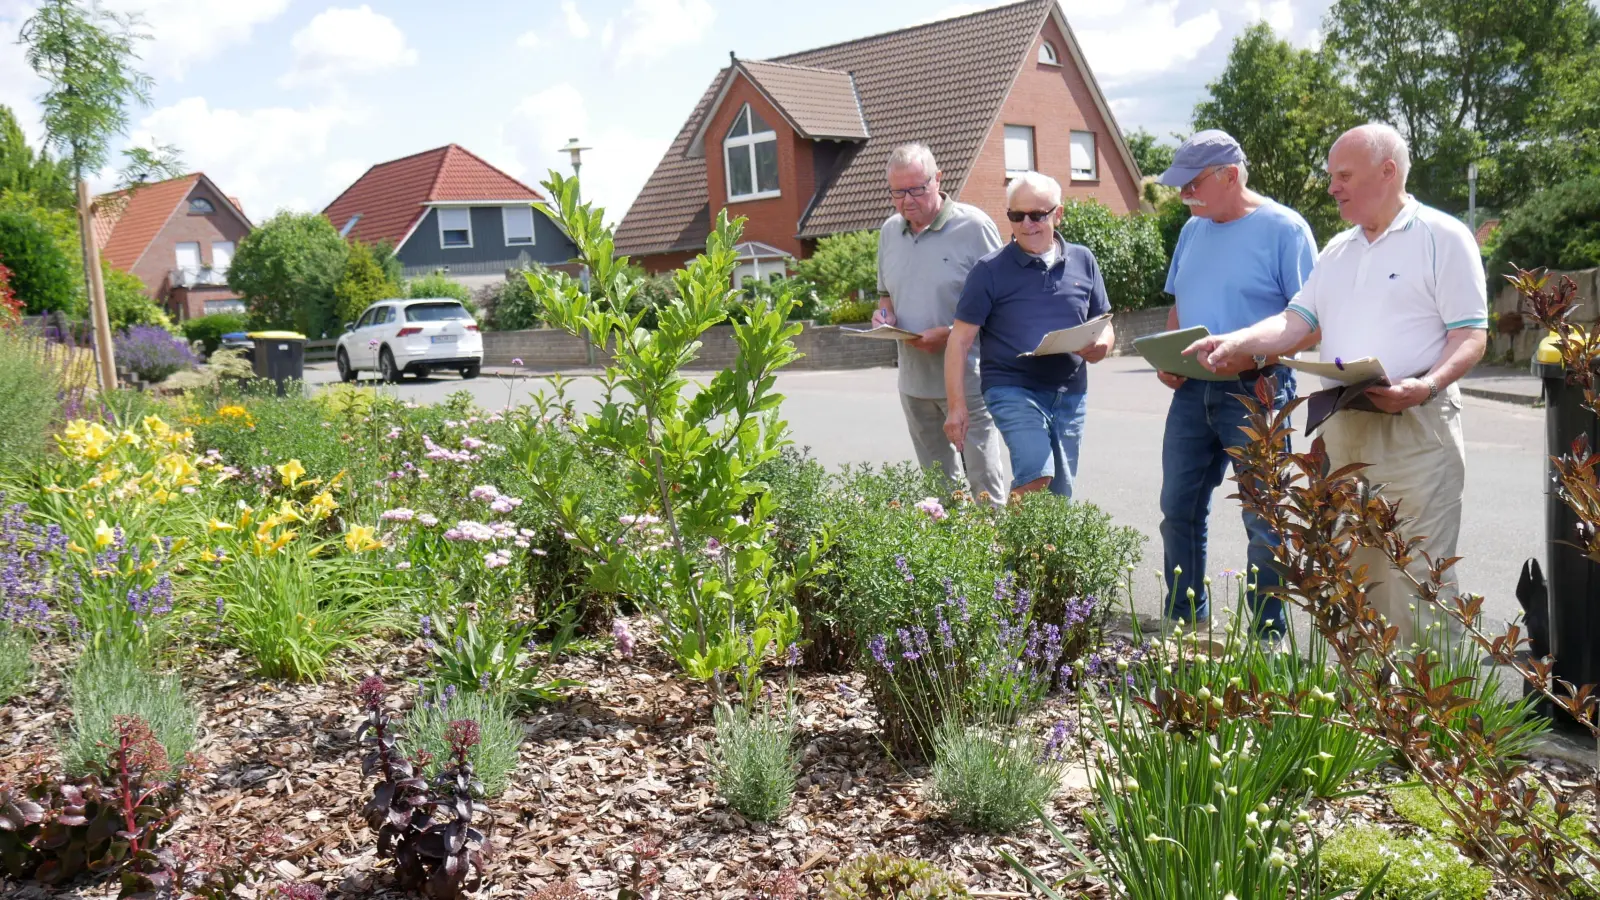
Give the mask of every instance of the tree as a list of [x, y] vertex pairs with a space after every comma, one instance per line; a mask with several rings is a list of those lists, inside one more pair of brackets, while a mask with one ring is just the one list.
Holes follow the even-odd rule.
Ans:
[[405, 295], [412, 299], [447, 298], [455, 299], [466, 305], [472, 300], [470, 289], [440, 273], [431, 273], [407, 281], [405, 285]]
[[1248, 159], [1249, 187], [1301, 213], [1310, 224], [1320, 244], [1345, 227], [1327, 190], [1326, 159], [1333, 143], [1341, 133], [1363, 121], [1355, 108], [1356, 97], [1345, 85], [1332, 52], [1299, 49], [1276, 36], [1268, 24], [1258, 23], [1237, 36], [1222, 75], [1207, 86], [1208, 96], [1197, 105], [1192, 118], [1196, 129], [1219, 128], [1238, 139]]
[[67, 260], [71, 283], [71, 302], [62, 310], [70, 316], [80, 317], [85, 313], [87, 296], [83, 270], [73, 262], [80, 256], [81, 248], [77, 218], [71, 207], [54, 207], [46, 205], [33, 192], [0, 190], [0, 215], [15, 213], [36, 221], [49, 231], [63, 258]]
[[131, 191], [147, 183], [164, 181], [183, 174], [184, 165], [180, 152], [174, 145], [156, 144], [153, 148], [133, 147], [123, 151], [125, 164], [119, 175], [119, 189]]
[[28, 144], [12, 110], [0, 104], [0, 192], [24, 192], [35, 196], [43, 204], [53, 208], [71, 209], [75, 202], [70, 171], [65, 163], [51, 159], [46, 152], [36, 153]]
[[379, 300], [398, 297], [402, 292], [402, 286], [386, 273], [378, 248], [356, 241], [351, 244], [343, 275], [335, 290], [335, 313], [337, 322], [353, 324], [370, 304]]
[[102, 262], [108, 315], [113, 330], [118, 331], [137, 325], [153, 325], [169, 330], [172, 325], [170, 318], [157, 302], [148, 295], [146, 286], [136, 275], [112, 267], [109, 263]]
[[1084, 201], [1068, 200], [1062, 204], [1063, 216], [1058, 229], [1064, 240], [1086, 246], [1094, 255], [1106, 286], [1109, 301], [1113, 309], [1119, 311], [1138, 309], [1163, 303], [1163, 288], [1168, 263], [1154, 217], [1137, 212], [1121, 217], [1097, 201], [1091, 199]]
[[281, 211], [239, 242], [228, 272], [228, 285], [247, 302], [254, 324], [263, 327], [293, 327], [314, 339], [337, 327], [335, 291], [344, 275], [350, 248], [327, 219], [319, 214]]
[[10, 284], [27, 315], [35, 315], [54, 310], [71, 310], [75, 296], [72, 261], [44, 223], [33, 217], [17, 212], [0, 212], [0, 259], [12, 272]]
[[147, 37], [134, 31], [136, 19], [102, 10], [96, 3], [85, 8], [78, 0], [43, 0], [39, 8], [21, 27], [20, 42], [26, 45], [25, 61], [49, 86], [41, 101], [48, 146], [55, 147], [70, 167], [77, 184], [82, 259], [95, 321], [99, 377], [103, 387], [114, 387], [116, 378], [110, 329], [96, 247], [93, 241], [85, 173], [99, 170], [106, 161], [112, 136], [126, 133], [129, 118], [126, 106], [130, 101], [148, 106], [151, 79], [133, 66], [136, 42]]
[[1141, 172], [1145, 177], [1152, 177], [1160, 174], [1171, 165], [1176, 147], [1161, 143], [1156, 136], [1141, 127], [1124, 134], [1124, 140]]
[[1393, 123], [1410, 142], [1413, 160], [1410, 188], [1424, 202], [1453, 211], [1466, 210], [1468, 163], [1479, 162], [1479, 201], [1495, 207], [1511, 207], [1539, 188], [1573, 175], [1559, 170], [1570, 136], [1551, 126], [1552, 114], [1574, 80], [1591, 71], [1600, 35], [1600, 14], [1585, 0], [1336, 0], [1323, 23], [1327, 44], [1350, 68], [1363, 114]]
[[812, 283], [830, 304], [855, 298], [860, 291], [875, 295], [877, 287], [877, 250], [878, 232], [870, 230], [825, 236], [817, 242], [815, 250], [809, 258], [798, 262], [794, 266], [798, 277]]
[[1574, 270], [1600, 266], [1600, 173], [1557, 185], [1534, 195], [1525, 203], [1508, 213], [1503, 221], [1491, 259], [1487, 267], [1490, 277], [1512, 273], [1514, 268], [1552, 268]]

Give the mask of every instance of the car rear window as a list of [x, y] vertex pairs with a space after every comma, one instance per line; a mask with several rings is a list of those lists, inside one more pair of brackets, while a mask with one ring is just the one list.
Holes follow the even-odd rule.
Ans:
[[464, 319], [471, 319], [470, 315], [460, 303], [454, 302], [441, 302], [409, 305], [405, 311], [407, 322], [433, 322]]

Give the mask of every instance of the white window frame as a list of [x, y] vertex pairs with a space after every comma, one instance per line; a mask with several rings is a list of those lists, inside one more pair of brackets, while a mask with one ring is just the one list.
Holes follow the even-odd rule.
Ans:
[[[236, 243], [232, 241], [214, 241], [211, 246], [212, 252], [212, 263], [211, 268], [217, 271], [226, 272], [229, 268], [236, 249]], [[218, 264], [218, 247], [226, 247], [226, 261]]]
[[[196, 241], [177, 242], [174, 246], [174, 267], [180, 271], [198, 271], [204, 267], [201, 242]], [[185, 266], [180, 249], [191, 246], [194, 248], [194, 266]]]
[[1042, 40], [1038, 52], [1038, 62], [1043, 65], [1060, 66], [1058, 51], [1053, 43], [1048, 40]]
[[746, 102], [734, 120], [744, 116], [747, 126], [747, 134], [736, 137], [725, 137], [723, 144], [725, 185], [728, 203], [781, 197], [781, 170], [780, 175], [780, 186], [769, 191], [761, 191], [745, 194], [735, 194], [731, 180], [731, 167], [729, 163], [729, 153], [738, 147], [748, 154], [751, 176], [751, 188], [758, 187], [758, 181], [755, 150], [756, 145], [770, 141], [774, 144], [775, 158], [777, 151], [777, 137], [775, 129], [757, 133], [753, 132], [750, 106]]
[[[534, 246], [536, 242], [536, 231], [535, 214], [532, 206], [503, 206], [502, 211], [502, 219], [503, 233], [506, 246]], [[513, 240], [510, 231], [508, 215], [512, 212], [517, 210], [525, 211], [528, 216], [528, 236], [526, 240]]]
[[[1092, 131], [1074, 131], [1070, 132], [1069, 145], [1069, 163], [1072, 181], [1098, 181], [1097, 135]], [[1086, 138], [1088, 142], [1088, 149], [1090, 165], [1089, 170], [1079, 170], [1072, 161], [1071, 156], [1076, 149], [1080, 138]]]
[[194, 197], [189, 199], [188, 204], [188, 210], [190, 214], [199, 215], [209, 215], [215, 213], [215, 206], [209, 199], [202, 197]]
[[[474, 243], [470, 207], [436, 207], [436, 216], [438, 224], [440, 245], [441, 249], [449, 250], [458, 249], [473, 249]], [[467, 243], [452, 245], [445, 242], [445, 232], [463, 230], [458, 228], [445, 228], [445, 216], [447, 212], [456, 212], [465, 213], [466, 219]]]
[[[1033, 126], [1025, 125], [1005, 124], [1003, 128], [1003, 139], [1002, 152], [1006, 175], [1008, 180], [1026, 172], [1035, 171], [1037, 166], [1036, 143], [1036, 132]], [[1013, 140], [1021, 140], [1021, 132], [1026, 132], [1028, 158], [1028, 168], [1012, 168], [1009, 156], [1009, 146]], [[1013, 130], [1017, 131], [1018, 135], [1013, 135]]]

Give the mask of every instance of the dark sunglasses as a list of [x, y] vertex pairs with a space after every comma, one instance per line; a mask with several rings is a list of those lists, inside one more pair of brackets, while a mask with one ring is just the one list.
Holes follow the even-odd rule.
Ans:
[[1021, 223], [1025, 218], [1034, 222], [1040, 222], [1046, 219], [1054, 213], [1058, 206], [1054, 206], [1049, 209], [1042, 211], [1024, 211], [1008, 210], [1006, 214], [1008, 220], [1013, 223]]

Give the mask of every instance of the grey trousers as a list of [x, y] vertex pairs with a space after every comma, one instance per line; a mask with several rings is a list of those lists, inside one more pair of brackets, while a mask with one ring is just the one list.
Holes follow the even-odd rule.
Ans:
[[944, 398], [932, 399], [912, 397], [902, 393], [901, 399], [910, 435], [919, 465], [925, 469], [937, 462], [946, 476], [953, 481], [958, 473], [964, 473], [973, 498], [978, 498], [986, 492], [994, 503], [1004, 504], [1008, 497], [1009, 475], [1006, 471], [1006, 451], [997, 428], [980, 395], [969, 395], [967, 402], [969, 425], [963, 452], [959, 455], [944, 433], [944, 423], [948, 413], [948, 403]]

